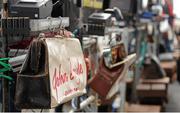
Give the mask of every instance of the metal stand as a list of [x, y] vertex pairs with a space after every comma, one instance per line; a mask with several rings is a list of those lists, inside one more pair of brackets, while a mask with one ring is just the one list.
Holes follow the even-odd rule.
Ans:
[[[54, 18], [35, 20], [30, 20], [27, 18], [3, 18], [2, 20], [3, 38], [3, 42], [5, 42], [6, 43], [2, 43], [5, 48], [3, 53], [5, 53], [5, 55], [3, 55], [5, 58], [9, 57], [8, 54], [9, 52], [8, 47], [10, 42], [7, 40], [10, 40], [10, 36], [11, 38], [14, 36], [25, 36], [29, 37], [32, 33], [38, 34], [40, 32], [45, 30], [49, 30], [53, 31], [58, 28], [65, 27], [69, 26], [69, 18]], [[9, 81], [3, 78], [2, 79], [2, 112], [7, 112], [11, 109], [9, 109], [10, 104]], [[11, 64], [12, 63], [17, 61], [10, 60]], [[18, 68], [17, 67], [16, 72], [19, 71], [20, 68]], [[20, 60], [22, 60], [22, 58], [26, 58], [21, 56]], [[9, 75], [8, 72], [4, 74], [8, 75], [7, 76]], [[31, 32], [29, 31], [32, 30]], [[18, 59], [17, 57], [16, 59]], [[34, 37], [34, 34], [33, 35]]]
[[[2, 112], [7, 112], [9, 109], [9, 81], [7, 79], [3, 78], [2, 79]], [[5, 45], [4, 44], [5, 49], [4, 47], [4, 54], [5, 52], [4, 56], [7, 57], [8, 57], [8, 34], [6, 34], [4, 39]], [[3, 0], [3, 11], [6, 12], [7, 12], [7, 0]], [[8, 75], [8, 71], [7, 73], [4, 74]]]
[[119, 112], [125, 112], [124, 107], [125, 109], [126, 97], [126, 85], [125, 81], [122, 81], [120, 84], [120, 90], [121, 98], [121, 102], [119, 110]]
[[[6, 112], [9, 111], [9, 81], [7, 79], [3, 78], [2, 79], [2, 112]], [[8, 35], [6, 35], [5, 38], [5, 51], [4, 49], [5, 53], [5, 56], [7, 59], [8, 55]], [[8, 71], [7, 73], [4, 74], [8, 75]]]

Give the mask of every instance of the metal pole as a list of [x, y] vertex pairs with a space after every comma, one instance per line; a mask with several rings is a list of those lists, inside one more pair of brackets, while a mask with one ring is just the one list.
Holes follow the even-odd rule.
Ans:
[[121, 104], [119, 110], [119, 112], [125, 112], [125, 108], [126, 98], [126, 85], [125, 81], [122, 81], [120, 84], [120, 92], [122, 100], [121, 99]]
[[[2, 79], [2, 111], [5, 112], [9, 111], [9, 83], [7, 79], [3, 78]], [[8, 52], [7, 47], [8, 49], [7, 40], [7, 36], [5, 36], [6, 43], [5, 41], [6, 45], [5, 50], [5, 57], [8, 57]], [[6, 72], [5, 75], [8, 75], [8, 72]]]
[[[138, 29], [138, 26], [135, 26], [135, 37], [137, 38], [136, 41], [136, 52], [137, 58], [138, 60], [136, 60], [135, 65], [136, 65], [135, 70], [135, 74], [133, 78], [132, 89], [131, 98], [131, 102], [136, 103], [138, 98], [137, 92], [136, 88], [139, 81], [141, 72], [140, 71], [140, 67], [138, 65], [138, 61], [140, 57], [141, 56], [140, 54], [141, 42], [142, 38], [144, 38], [142, 35], [142, 33], [140, 29]], [[136, 22], [139, 22], [139, 13], [141, 13], [142, 9], [142, 2], [141, 0], [137, 0], [137, 11], [136, 18]]]
[[[135, 62], [136, 65], [135, 70], [135, 74], [133, 78], [132, 88], [131, 101], [134, 103], [136, 103], [137, 99], [137, 96], [136, 87], [138, 83], [140, 74], [140, 70], [137, 64], [138, 64], [138, 61]], [[137, 28], [135, 28], [135, 35], [137, 39], [136, 40], [136, 51], [137, 59], [141, 58], [140, 57], [140, 52], [141, 38], [140, 34]]]
[[[5, 112], [9, 111], [9, 92], [8, 94], [9, 88], [9, 84], [7, 79], [3, 78], [2, 79], [2, 111]], [[4, 39], [5, 41], [4, 45], [5, 43], [5, 50], [4, 48], [5, 53], [5, 57], [8, 57], [8, 35], [6, 34]], [[7, 8], [8, 10], [7, 5], [7, 0], [3, 0], [3, 9], [4, 17], [7, 17], [7, 10], [8, 12]], [[8, 71], [7, 73], [4, 74], [8, 75]]]

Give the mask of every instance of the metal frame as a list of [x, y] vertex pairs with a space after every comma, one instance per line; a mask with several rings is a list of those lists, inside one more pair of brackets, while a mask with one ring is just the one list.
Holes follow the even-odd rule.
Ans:
[[[67, 27], [69, 26], [69, 18], [67, 17], [63, 17], [65, 18], [52, 18], [36, 20], [30, 20], [30, 27], [32, 31], [30, 31], [34, 33], [36, 32], [38, 33], [45, 30], [49, 30], [54, 31], [56, 29]], [[2, 96], [3, 94], [2, 101], [2, 111], [5, 112], [9, 111], [9, 82], [3, 78], [2, 81]], [[4, 52], [5, 50], [5, 57], [6, 57], [10, 56], [8, 54], [8, 43], [9, 45], [8, 41], [9, 35], [5, 35], [3, 39], [5, 41], [4, 45], [5, 49]], [[9, 63], [15, 63], [15, 65], [22, 63], [22, 60], [25, 56], [26, 55], [18, 57], [17, 57], [10, 60]], [[20, 67], [17, 67], [13, 70], [16, 72], [20, 70]], [[18, 63], [16, 62], [21, 61], [20, 63]], [[5, 74], [8, 75], [8, 72]], [[17, 59], [18, 61], [16, 61]]]

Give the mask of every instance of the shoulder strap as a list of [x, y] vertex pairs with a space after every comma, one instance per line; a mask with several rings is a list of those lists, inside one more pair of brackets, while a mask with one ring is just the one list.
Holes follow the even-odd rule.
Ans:
[[37, 73], [38, 71], [39, 64], [39, 60], [41, 52], [41, 41], [37, 39], [33, 40], [33, 41], [31, 45], [31, 54], [29, 55], [31, 55], [30, 59], [31, 57], [30, 63], [30, 67], [32, 71], [32, 72]]

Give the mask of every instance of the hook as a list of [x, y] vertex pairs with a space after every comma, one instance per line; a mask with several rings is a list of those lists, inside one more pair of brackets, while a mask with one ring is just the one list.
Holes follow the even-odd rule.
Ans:
[[55, 27], [51, 27], [52, 25], [52, 17], [47, 17], [47, 18], [49, 22], [49, 30], [50, 32], [54, 32], [55, 31]]
[[59, 18], [60, 20], [59, 29], [63, 28], [62, 27], [63, 20], [61, 16]]
[[45, 38], [45, 34], [44, 33], [40, 33], [38, 37], [38, 39], [43, 38]]
[[59, 31], [59, 35], [65, 36], [65, 27], [63, 25], [63, 21], [62, 17], [59, 17], [61, 21], [60, 20]]

